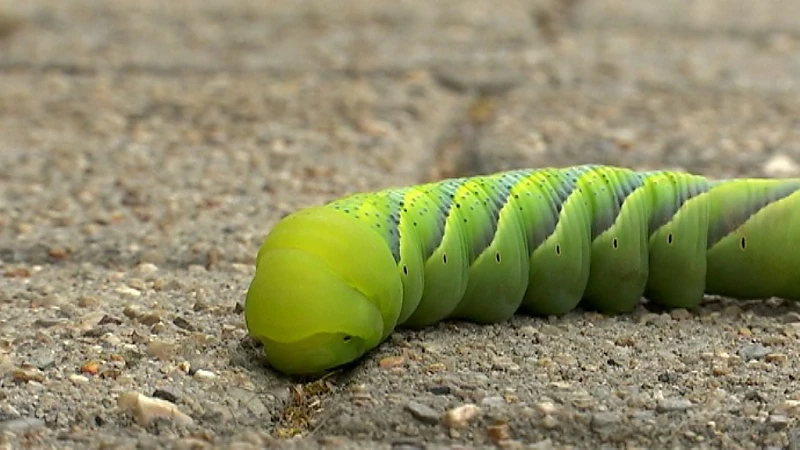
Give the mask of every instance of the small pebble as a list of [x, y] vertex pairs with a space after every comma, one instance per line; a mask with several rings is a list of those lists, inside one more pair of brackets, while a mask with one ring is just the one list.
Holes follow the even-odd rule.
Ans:
[[405, 364], [405, 358], [402, 356], [387, 356], [389, 357], [382, 358], [379, 362], [379, 367], [382, 369], [388, 369], [401, 366]]
[[761, 359], [770, 353], [769, 349], [759, 344], [754, 344], [752, 345], [747, 345], [740, 348], [738, 352], [739, 356], [743, 358], [746, 361]]
[[135, 319], [141, 315], [141, 312], [137, 307], [128, 305], [124, 307], [123, 311], [123, 315], [128, 318], [131, 319]]
[[504, 441], [507, 441], [510, 437], [509, 425], [506, 423], [498, 423], [487, 427], [487, 434], [489, 437], [496, 445]]
[[134, 392], [126, 392], [118, 397], [118, 405], [119, 407], [132, 413], [134, 417], [143, 425], [147, 425], [157, 418], [163, 418], [171, 420], [182, 425], [190, 425], [195, 422], [191, 417], [180, 411], [175, 404], [165, 400], [150, 397]]
[[440, 356], [444, 351], [441, 345], [428, 342], [424, 342], [422, 345], [422, 351], [429, 355], [434, 356]]
[[80, 368], [80, 372], [84, 374], [95, 375], [99, 372], [101, 365], [99, 361], [92, 360], [82, 364]]
[[636, 143], [637, 139], [637, 134], [635, 130], [627, 128], [621, 128], [619, 129], [614, 129], [607, 131], [608, 139], [614, 142], [619, 148], [624, 149], [628, 149]]
[[70, 252], [66, 249], [61, 247], [51, 247], [48, 251], [48, 256], [55, 260], [62, 260], [67, 258]]
[[88, 382], [90, 380], [86, 376], [78, 374], [71, 374], [69, 377], [70, 381], [76, 385], [80, 385]]
[[78, 300], [78, 306], [82, 308], [95, 308], [100, 305], [100, 300], [96, 297], [88, 295], [84, 295], [86, 296], [81, 296]]
[[138, 275], [143, 276], [151, 275], [155, 273], [160, 269], [155, 264], [147, 262], [143, 262], [136, 266], [135, 270]]
[[32, 324], [36, 327], [43, 328], [50, 328], [55, 326], [66, 322], [66, 319], [38, 319]]
[[794, 160], [785, 154], [777, 154], [772, 157], [764, 164], [763, 168], [764, 174], [770, 177], [780, 178], [796, 176], [800, 172], [800, 168]]
[[615, 345], [622, 347], [634, 347], [635, 345], [635, 339], [631, 336], [625, 336], [623, 337], [617, 338], [615, 341]]
[[443, 416], [442, 420], [445, 427], [451, 429], [456, 429], [465, 427], [468, 423], [479, 415], [481, 411], [479, 407], [473, 404], [466, 404], [447, 411]]
[[428, 391], [435, 395], [448, 395], [452, 393], [452, 389], [450, 386], [444, 385], [436, 385], [428, 388]]
[[550, 415], [545, 415], [542, 419], [541, 425], [546, 429], [554, 429], [559, 426], [559, 422], [558, 421], [554, 416]]
[[738, 334], [743, 337], [752, 337], [753, 333], [752, 332], [749, 328], [745, 327], [743, 327], [738, 330]]
[[131, 278], [126, 283], [128, 287], [135, 289], [139, 291], [142, 291], [146, 289], [146, 284], [144, 280], [137, 278]]
[[415, 418], [421, 422], [429, 424], [437, 424], [440, 419], [440, 414], [432, 408], [418, 402], [412, 401], [405, 405], [405, 409], [411, 413]]
[[196, 329], [195, 328], [188, 320], [181, 316], [178, 316], [173, 319], [173, 323], [178, 327], [185, 330], [190, 331], [195, 331]]
[[121, 338], [116, 335], [112, 333], [106, 333], [102, 338], [103, 342], [107, 343], [108, 345], [112, 347], [116, 347], [122, 344], [122, 342]]
[[547, 415], [555, 413], [557, 409], [553, 402], [546, 401], [544, 402], [540, 402], [535, 405], [536, 409], [542, 414]]
[[789, 426], [789, 418], [784, 415], [770, 415], [768, 419], [768, 423], [774, 428], [779, 429], [783, 429]]
[[118, 287], [115, 291], [119, 294], [132, 297], [137, 297], [141, 296], [141, 291], [137, 289], [127, 286]]
[[155, 325], [162, 321], [161, 315], [155, 312], [150, 313], [139, 316], [137, 320], [144, 325], [151, 326]]
[[177, 345], [159, 341], [153, 341], [148, 344], [146, 351], [148, 356], [155, 357], [160, 360], [168, 360], [173, 357], [177, 349]]
[[178, 369], [185, 373], [186, 373], [191, 376], [195, 373], [196, 369], [192, 369], [191, 364], [187, 361], [183, 361], [177, 364]]
[[657, 406], [656, 411], [662, 413], [667, 412], [680, 411], [684, 411], [693, 407], [693, 403], [689, 400], [677, 398], [678, 399], [665, 399], [660, 401]]
[[208, 370], [202, 369], [197, 369], [192, 376], [196, 379], [204, 381], [209, 381], [213, 380], [217, 378], [217, 376], [215, 373]]
[[19, 382], [31, 382], [29, 381], [41, 382], [45, 381], [45, 375], [40, 371], [36, 369], [18, 369], [13, 371], [12, 372], [12, 380]]

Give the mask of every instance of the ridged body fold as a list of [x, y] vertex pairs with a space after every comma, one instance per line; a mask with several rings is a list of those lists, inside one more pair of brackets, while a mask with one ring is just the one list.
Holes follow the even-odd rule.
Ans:
[[508, 318], [521, 308], [538, 315], [563, 314], [583, 301], [587, 306], [609, 314], [633, 310], [643, 296], [669, 307], [692, 307], [698, 305], [705, 293], [747, 298], [777, 296], [800, 299], [800, 278], [793, 273], [800, 264], [800, 252], [787, 252], [787, 246], [800, 247], [800, 234], [788, 230], [794, 223], [800, 228], [800, 180], [735, 180], [715, 181], [687, 173], [663, 171], [637, 172], [622, 168], [589, 165], [558, 169], [519, 170], [350, 196], [327, 205], [373, 225], [392, 249], [404, 285], [403, 312], [398, 325], [423, 326], [451, 317], [481, 322], [497, 322]]

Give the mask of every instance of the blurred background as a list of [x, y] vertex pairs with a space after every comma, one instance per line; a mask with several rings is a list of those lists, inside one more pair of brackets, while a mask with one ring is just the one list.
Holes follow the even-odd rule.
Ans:
[[0, 239], [25, 243], [0, 246], [0, 257], [6, 260], [46, 261], [80, 253], [82, 260], [107, 263], [252, 261], [253, 249], [273, 220], [298, 207], [329, 200], [348, 192], [514, 168], [591, 163], [616, 164], [640, 169], [679, 168], [713, 176], [795, 176], [800, 150], [798, 83], [800, 72], [800, 21], [795, 2], [753, 2], [745, 0], [679, 0], [668, 2], [635, 2], [616, 0], [401, 1], [391, 2], [306, 0], [297, 2], [229, 1], [4, 1], [0, 4]]

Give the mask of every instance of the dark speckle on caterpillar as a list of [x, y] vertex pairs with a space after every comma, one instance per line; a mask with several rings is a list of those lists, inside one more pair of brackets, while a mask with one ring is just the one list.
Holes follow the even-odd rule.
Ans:
[[504, 321], [520, 309], [535, 315], [561, 315], [581, 304], [605, 313], [624, 313], [636, 307], [642, 296], [666, 307], [696, 307], [705, 293], [740, 298], [800, 298], [800, 179], [759, 179], [713, 180], [686, 173], [663, 171], [641, 172], [606, 166], [580, 166], [561, 169], [522, 170], [354, 195], [291, 214], [274, 225], [258, 253], [256, 272], [246, 297], [245, 316], [250, 334], [262, 341], [271, 366], [287, 374], [318, 373], [355, 360], [384, 341], [397, 326], [422, 327], [450, 318], [489, 324]]

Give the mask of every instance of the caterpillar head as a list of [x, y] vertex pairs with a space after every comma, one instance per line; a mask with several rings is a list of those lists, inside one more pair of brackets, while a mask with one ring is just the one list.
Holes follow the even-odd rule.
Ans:
[[261, 341], [270, 364], [279, 371], [289, 374], [312, 374], [353, 361], [377, 345], [390, 334], [397, 322], [402, 301], [402, 285], [391, 252], [379, 234], [360, 221], [331, 208], [317, 207], [297, 212], [281, 220], [270, 232], [259, 251], [256, 272], [248, 290], [245, 305], [245, 319], [250, 334]]

